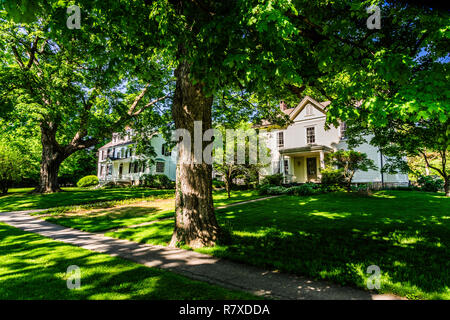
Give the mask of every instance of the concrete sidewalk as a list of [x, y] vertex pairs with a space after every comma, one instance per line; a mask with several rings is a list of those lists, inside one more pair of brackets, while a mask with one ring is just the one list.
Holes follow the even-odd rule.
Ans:
[[130, 241], [111, 238], [96, 234], [81, 231], [53, 224], [26, 214], [34, 211], [6, 212], [0, 213], [0, 221], [14, 227], [30, 232], [36, 233], [49, 238], [94, 251], [120, 257], [151, 267], [166, 269], [193, 279], [204, 281], [222, 286], [227, 288], [246, 291], [261, 296], [277, 299], [315, 299], [319, 300], [338, 299], [356, 299], [360, 300], [399, 299], [399, 297], [388, 295], [375, 295], [365, 291], [320, 281], [314, 281], [301, 277], [293, 275], [273, 272], [217, 258], [191, 251], [160, 246], [135, 243]]

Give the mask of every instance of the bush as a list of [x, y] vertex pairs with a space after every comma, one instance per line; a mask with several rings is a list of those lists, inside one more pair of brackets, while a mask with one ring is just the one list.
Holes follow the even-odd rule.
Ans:
[[80, 187], [85, 187], [94, 186], [99, 184], [99, 180], [97, 176], [93, 175], [89, 175], [82, 178], [77, 182], [77, 186]]
[[311, 183], [306, 183], [298, 186], [294, 186], [287, 188], [287, 187], [271, 185], [267, 184], [265, 185], [261, 185], [258, 189], [259, 194], [264, 195], [288, 195], [305, 196], [317, 194], [322, 192], [319, 185]]
[[281, 174], [268, 175], [264, 176], [260, 183], [263, 185], [268, 185], [281, 186], [283, 179], [283, 174], [279, 173]]
[[167, 189], [174, 188], [174, 182], [171, 181], [166, 175], [162, 174], [153, 175], [149, 174], [146, 174], [142, 176], [142, 182], [143, 186], [161, 189]]
[[225, 188], [225, 183], [222, 181], [215, 179], [212, 180], [212, 185], [214, 189], [221, 189]]
[[318, 193], [321, 192], [317, 185], [310, 183], [305, 183], [305, 184], [288, 188], [286, 193], [290, 195], [303, 196], [313, 195]]
[[442, 189], [444, 185], [444, 181], [441, 179], [437, 177], [433, 176], [420, 176], [418, 180], [418, 183], [422, 191], [435, 192], [436, 192]]
[[345, 180], [342, 169], [338, 169], [326, 168], [327, 169], [322, 169], [321, 174], [321, 182], [322, 186], [327, 187], [343, 187], [345, 184]]

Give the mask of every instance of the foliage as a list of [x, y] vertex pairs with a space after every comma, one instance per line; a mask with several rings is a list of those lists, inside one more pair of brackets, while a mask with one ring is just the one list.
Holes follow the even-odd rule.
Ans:
[[343, 171], [343, 169], [341, 169], [325, 168], [321, 170], [321, 185], [325, 187], [341, 187], [345, 185], [345, 179]]
[[260, 185], [258, 189], [259, 194], [264, 195], [285, 195], [306, 196], [321, 193], [322, 191], [319, 185], [312, 183], [306, 183], [301, 185], [288, 187], [274, 185], [266, 184]]
[[361, 171], [376, 170], [377, 168], [373, 160], [368, 158], [366, 154], [352, 150], [338, 150], [338, 151], [330, 153], [326, 155], [325, 160], [328, 166], [333, 167], [342, 170], [343, 179], [347, 190], [350, 190], [351, 183], [354, 175], [357, 171]]
[[283, 180], [283, 174], [279, 173], [280, 174], [267, 175], [263, 177], [260, 183], [261, 183], [261, 185], [269, 184], [270, 185], [280, 186], [282, 184]]
[[73, 154], [66, 159], [62, 162], [58, 177], [58, 180], [61, 185], [73, 185], [84, 176], [89, 175], [97, 175], [97, 165], [98, 157], [97, 159], [96, 149], [92, 148], [93, 149], [84, 149], [77, 152]]
[[444, 182], [441, 178], [434, 176], [420, 176], [418, 179], [418, 183], [422, 191], [436, 192], [440, 190], [444, 187]]
[[99, 184], [99, 180], [97, 176], [93, 175], [89, 175], [82, 178], [77, 182], [77, 186], [80, 187], [85, 187], [94, 186]]
[[166, 175], [162, 174], [158, 174], [154, 175], [150, 174], [146, 174], [142, 176], [142, 178], [143, 186], [161, 189], [169, 189], [174, 188], [174, 182], [169, 179]]
[[221, 189], [225, 187], [225, 183], [223, 181], [216, 179], [214, 179], [212, 180], [213, 188], [217, 189]]
[[0, 141], [0, 194], [6, 194], [11, 186], [13, 182], [19, 181], [21, 175], [24, 170], [24, 162], [21, 154], [16, 148], [9, 146], [6, 142]]
[[[216, 172], [222, 175], [225, 186], [230, 198], [233, 186], [236, 179], [241, 179], [247, 187], [256, 186], [259, 178], [259, 173], [262, 166], [257, 155], [252, 154], [250, 149], [258, 147], [252, 143], [252, 139], [256, 137], [257, 132], [253, 129], [249, 123], [239, 122], [234, 128], [228, 128], [222, 124], [215, 127], [216, 136], [220, 137], [214, 146], [213, 156], [214, 160], [213, 167]], [[229, 129], [233, 132], [233, 135], [228, 135]], [[259, 150], [264, 149], [260, 145]]]

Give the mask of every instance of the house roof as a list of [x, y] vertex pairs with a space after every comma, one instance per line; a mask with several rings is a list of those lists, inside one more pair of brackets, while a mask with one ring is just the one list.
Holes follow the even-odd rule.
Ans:
[[[289, 108], [281, 111], [285, 114], [288, 115], [292, 122], [295, 118], [300, 112], [308, 103], [308, 102], [312, 104], [314, 107], [320, 111], [325, 114], [327, 106], [332, 102], [330, 101], [319, 102], [309, 96], [305, 96], [295, 108]], [[256, 127], [266, 127], [271, 125], [271, 123], [267, 120], [262, 120], [261, 125], [253, 126]]]
[[317, 101], [309, 96], [305, 96], [301, 101], [294, 109], [294, 110], [289, 113], [290, 120], [294, 120], [297, 115], [309, 104], [313, 105], [316, 109], [325, 114], [326, 112], [326, 106], [327, 106], [332, 102], [327, 101], [323, 103], [327, 103], [325, 105]]
[[130, 141], [130, 140], [128, 141], [121, 141], [113, 142], [111, 141], [106, 144], [103, 146], [99, 148], [99, 150], [102, 149], [118, 146], [122, 145], [126, 145], [134, 143], [134, 141]]

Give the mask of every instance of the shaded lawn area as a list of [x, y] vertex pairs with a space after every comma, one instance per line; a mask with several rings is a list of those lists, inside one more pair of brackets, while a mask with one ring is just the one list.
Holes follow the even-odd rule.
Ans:
[[[117, 258], [69, 245], [43, 237], [39, 235], [22, 231], [0, 223], [0, 299], [169, 299], [255, 299], [256, 297], [246, 293], [228, 290], [217, 286], [189, 279], [171, 272], [153, 268], [149, 268], [123, 259]], [[71, 265], [76, 265], [80, 267], [81, 273], [81, 288], [71, 290], [67, 288], [67, 268]]]
[[143, 188], [122, 188], [100, 189], [70, 188], [63, 188], [63, 192], [48, 194], [36, 194], [28, 193], [33, 190], [31, 189], [10, 189], [10, 193], [0, 197], [0, 212], [50, 208], [57, 207], [90, 203], [116, 200], [152, 197], [150, 198], [173, 197], [175, 190], [159, 190]]
[[[367, 278], [371, 275], [366, 273], [368, 266], [375, 265], [380, 267], [382, 276], [380, 292], [396, 294], [414, 299], [450, 299], [450, 199], [438, 194], [406, 191], [381, 191], [369, 197], [351, 193], [332, 193], [307, 197], [285, 196], [216, 211], [219, 223], [232, 232], [231, 242], [211, 248], [198, 249], [200, 252], [262, 267], [308, 276], [317, 279], [327, 279], [341, 284], [366, 288]], [[105, 235], [147, 243], [165, 245], [169, 242], [173, 229], [173, 221], [169, 220], [142, 227], [119, 230]]]
[[[90, 209], [76, 208], [72, 211], [59, 212], [58, 210], [48, 212], [33, 214], [33, 215], [44, 218], [46, 221], [90, 232], [98, 232], [120, 227], [124, 227], [157, 220], [162, 219], [169, 218], [174, 216], [174, 198], [168, 199], [154, 199], [108, 208]], [[249, 191], [235, 191], [229, 200], [225, 192], [216, 191], [213, 195], [215, 205], [220, 206], [260, 197], [255, 190]]]
[[[90, 189], [82, 188], [63, 188], [64, 192], [49, 194], [35, 194], [29, 193], [34, 189], [30, 188], [10, 189], [8, 194], [0, 197], [0, 212], [51, 208], [84, 204], [116, 200], [135, 199], [139, 201], [143, 199], [170, 198], [174, 198], [174, 190], [159, 190], [135, 187], [133, 188]], [[249, 190], [247, 191], [233, 191], [231, 199], [227, 199], [226, 191], [214, 191], [213, 194], [216, 207], [236, 202], [255, 199], [261, 197], [255, 190]]]

